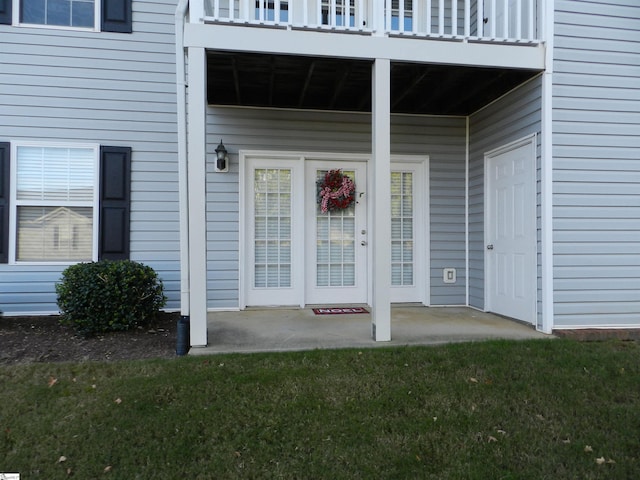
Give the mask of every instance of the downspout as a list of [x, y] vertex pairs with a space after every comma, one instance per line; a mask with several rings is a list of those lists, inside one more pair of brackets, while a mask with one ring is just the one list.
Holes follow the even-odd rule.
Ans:
[[190, 304], [189, 300], [190, 286], [189, 257], [189, 233], [188, 226], [189, 222], [188, 195], [187, 152], [186, 84], [185, 77], [185, 55], [183, 42], [184, 30], [184, 25], [188, 9], [188, 0], [179, 0], [175, 14], [176, 78], [177, 100], [178, 168], [179, 194], [179, 208], [180, 248], [180, 283], [181, 287], [180, 302], [182, 318], [188, 318], [190, 314]]

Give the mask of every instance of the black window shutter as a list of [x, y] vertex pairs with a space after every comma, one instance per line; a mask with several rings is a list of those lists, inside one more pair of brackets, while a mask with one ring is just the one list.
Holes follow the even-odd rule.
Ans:
[[10, 148], [10, 143], [0, 143], [0, 263], [8, 263], [8, 257], [9, 223], [9, 175], [10, 164], [9, 160]]
[[100, 202], [99, 249], [98, 256], [100, 260], [120, 260], [129, 258], [130, 222], [130, 179], [131, 147], [121, 147], [101, 146], [100, 151]]
[[8, 25], [12, 24], [12, 0], [0, 0], [0, 24], [8, 24]]
[[[102, 0], [102, 21], [101, 30], [107, 32], [132, 33], [132, 0]], [[12, 1], [10, 0], [0, 0], [0, 2], [5, 1]]]

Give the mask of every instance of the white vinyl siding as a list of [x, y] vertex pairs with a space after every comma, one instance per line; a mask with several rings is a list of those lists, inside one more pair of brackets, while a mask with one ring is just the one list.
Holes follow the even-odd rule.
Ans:
[[[238, 150], [245, 150], [344, 153], [368, 154], [371, 150], [371, 117], [365, 114], [238, 108], [209, 107], [207, 111], [207, 219], [208, 308], [238, 308], [239, 259], [238, 254], [239, 229], [238, 220]], [[393, 115], [392, 120], [392, 154], [429, 156], [431, 200], [430, 226], [431, 230], [431, 263], [437, 265], [429, 272], [419, 271], [414, 274], [431, 277], [431, 304], [465, 304], [465, 196], [464, 192], [465, 170], [465, 118]], [[229, 173], [221, 174], [213, 171], [214, 150], [221, 137], [230, 152], [231, 165]], [[445, 285], [441, 279], [444, 266], [457, 268], [457, 284]]]
[[578, 2], [556, 0], [553, 104], [554, 156], [554, 315], [556, 328], [569, 328], [590, 326], [638, 326], [640, 322], [640, 198], [637, 191], [640, 180], [640, 54], [640, 4], [635, 0], [621, 0]]
[[[0, 141], [23, 142], [90, 143], [132, 147], [131, 198], [131, 259], [153, 267], [163, 281], [168, 300], [167, 309], [178, 309], [180, 297], [179, 230], [174, 22], [175, 0], [134, 1], [133, 8], [134, 27], [132, 34], [126, 34], [62, 29], [20, 28], [1, 24], [0, 75]], [[60, 278], [63, 266], [12, 265], [2, 264], [0, 268], [0, 307], [7, 315], [23, 313], [57, 313], [55, 284]]]

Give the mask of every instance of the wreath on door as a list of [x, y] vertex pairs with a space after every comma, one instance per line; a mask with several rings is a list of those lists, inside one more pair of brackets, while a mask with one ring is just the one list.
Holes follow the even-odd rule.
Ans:
[[322, 213], [326, 213], [330, 211], [337, 211], [346, 209], [355, 202], [355, 185], [354, 181], [342, 172], [341, 169], [334, 169], [327, 172], [322, 180], [318, 181], [318, 200]]

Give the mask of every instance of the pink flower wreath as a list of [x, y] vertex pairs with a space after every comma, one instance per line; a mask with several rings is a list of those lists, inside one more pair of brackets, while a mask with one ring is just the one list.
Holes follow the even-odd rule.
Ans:
[[329, 170], [325, 175], [324, 180], [318, 182], [318, 200], [320, 203], [322, 213], [326, 213], [330, 211], [342, 210], [347, 208], [355, 202], [355, 183], [348, 176], [344, 175], [340, 169]]

